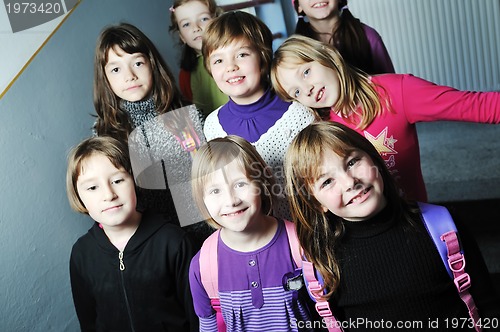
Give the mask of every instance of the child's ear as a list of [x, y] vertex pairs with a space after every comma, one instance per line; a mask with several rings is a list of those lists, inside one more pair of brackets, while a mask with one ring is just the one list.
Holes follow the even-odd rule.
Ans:
[[324, 213], [327, 213], [329, 211], [328, 208], [324, 207], [326, 206], [321, 205], [321, 208]]

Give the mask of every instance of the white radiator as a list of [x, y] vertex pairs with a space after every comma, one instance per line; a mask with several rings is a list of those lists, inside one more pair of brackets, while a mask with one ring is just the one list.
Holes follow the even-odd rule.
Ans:
[[442, 85], [452, 86], [461, 90], [500, 91], [500, 0], [349, 0], [349, 7], [354, 16], [377, 30], [381, 35], [394, 63], [397, 73], [410, 73]]

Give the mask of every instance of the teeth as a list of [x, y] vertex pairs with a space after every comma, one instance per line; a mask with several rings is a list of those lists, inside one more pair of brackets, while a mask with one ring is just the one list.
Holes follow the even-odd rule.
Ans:
[[238, 212], [227, 214], [224, 215], [226, 216], [235, 216], [241, 213], [240, 212], [239, 210]]
[[233, 78], [228, 80], [227, 82], [230, 83], [235, 83], [240, 81], [244, 78], [240, 77], [237, 77], [239, 78]]
[[324, 93], [324, 92], [323, 88], [322, 91], [321, 89], [319, 93], [318, 93], [316, 101], [319, 101], [322, 97]]
[[324, 6], [326, 3], [325, 3], [321, 2], [323, 3], [318, 3], [313, 5], [313, 8], [316, 8]]

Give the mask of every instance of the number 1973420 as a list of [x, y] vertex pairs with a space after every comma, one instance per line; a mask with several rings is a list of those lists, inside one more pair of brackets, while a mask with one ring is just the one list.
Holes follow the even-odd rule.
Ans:
[[50, 3], [52, 2], [43, 2], [39, 3], [31, 2], [7, 2], [5, 5], [8, 14], [58, 14], [64, 10], [59, 2]]

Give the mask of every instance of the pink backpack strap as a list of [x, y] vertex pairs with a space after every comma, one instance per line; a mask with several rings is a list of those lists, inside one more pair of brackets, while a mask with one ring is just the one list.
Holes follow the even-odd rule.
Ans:
[[468, 289], [470, 288], [471, 284], [470, 276], [465, 271], [465, 258], [461, 251], [459, 241], [456, 232], [450, 231], [441, 236], [441, 240], [445, 242], [448, 250], [448, 265], [453, 273], [454, 283], [462, 300], [467, 306], [469, 314], [473, 321], [477, 332], [481, 332], [482, 330], [481, 324], [479, 324], [480, 320], [478, 310], [472, 297]]
[[287, 234], [292, 257], [295, 263], [297, 268], [301, 268], [302, 266], [302, 255], [301, 248], [296, 232], [295, 224], [293, 222], [286, 220], [284, 220], [285, 227]]
[[312, 263], [302, 259], [302, 250], [296, 232], [295, 224], [287, 220], [284, 221], [288, 237], [290, 248], [294, 262], [298, 268], [302, 267], [303, 276], [305, 280], [310, 295], [316, 302], [315, 307], [318, 313], [322, 318], [329, 332], [342, 332], [341, 326], [337, 321], [330, 309], [329, 303], [321, 295], [323, 294], [322, 285], [316, 277], [315, 270]]
[[482, 331], [477, 307], [469, 291], [471, 284], [470, 276], [465, 271], [465, 258], [461, 248], [457, 234], [458, 232], [452, 217], [446, 207], [426, 203], [418, 202], [426, 228], [434, 242], [443, 262], [455, 285], [462, 300], [466, 305], [468, 309], [469, 315], [473, 321], [477, 332]]
[[222, 315], [218, 290], [218, 253], [217, 249], [220, 230], [217, 230], [206, 239], [201, 247], [199, 260], [200, 268], [200, 275], [202, 284], [210, 299], [212, 308], [216, 311], [216, 317], [218, 329], [219, 332], [226, 332], [226, 326]]

